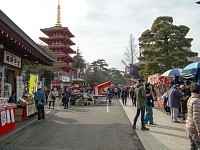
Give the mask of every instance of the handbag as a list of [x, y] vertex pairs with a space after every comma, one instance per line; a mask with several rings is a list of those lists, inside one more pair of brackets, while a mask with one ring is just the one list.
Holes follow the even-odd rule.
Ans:
[[51, 98], [55, 100], [56, 97], [55, 97], [52, 93]]

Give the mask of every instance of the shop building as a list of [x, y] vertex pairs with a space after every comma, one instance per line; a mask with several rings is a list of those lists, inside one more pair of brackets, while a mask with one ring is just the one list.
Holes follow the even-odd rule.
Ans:
[[[41, 49], [31, 38], [12, 21], [9, 17], [0, 10], [0, 135], [1, 135], [13, 129], [15, 125], [15, 123], [17, 112], [15, 111], [16, 105], [7, 103], [8, 97], [10, 97], [13, 90], [16, 94], [16, 101], [19, 102], [19, 100], [22, 96], [24, 91], [23, 87], [23, 83], [21, 73], [22, 75], [22, 69], [24, 65], [36, 65], [40, 64], [43, 65], [52, 66], [56, 59], [51, 55]], [[35, 106], [34, 101], [29, 105], [24, 104], [22, 111], [22, 115], [19, 115], [22, 119], [35, 112]]]

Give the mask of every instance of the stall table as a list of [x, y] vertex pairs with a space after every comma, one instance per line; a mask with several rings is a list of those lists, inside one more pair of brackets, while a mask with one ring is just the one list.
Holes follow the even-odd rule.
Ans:
[[13, 105], [9, 105], [2, 108], [0, 108], [0, 136], [12, 130], [13, 128], [14, 130], [15, 124], [15, 110], [17, 107], [14, 103]]

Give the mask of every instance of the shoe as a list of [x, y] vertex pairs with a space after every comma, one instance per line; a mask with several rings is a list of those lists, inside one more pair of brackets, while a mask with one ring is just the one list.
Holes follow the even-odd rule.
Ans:
[[153, 122], [154, 123], [149, 123], [149, 125], [157, 125], [157, 124]]
[[133, 125], [132, 127], [135, 131], [136, 128], [137, 127]]
[[45, 117], [41, 119], [47, 119]]
[[65, 107], [64, 109], [66, 109]]
[[173, 121], [173, 123], [181, 123], [178, 121]]
[[145, 127], [141, 127], [141, 130], [149, 130], [149, 128]]
[[53, 109], [54, 109], [54, 108], [53, 107]]
[[38, 120], [41, 120], [39, 117]]

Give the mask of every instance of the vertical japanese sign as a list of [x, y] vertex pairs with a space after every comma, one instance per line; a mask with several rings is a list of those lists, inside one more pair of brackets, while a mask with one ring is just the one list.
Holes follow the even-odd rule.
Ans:
[[0, 97], [4, 97], [4, 67], [0, 67]]
[[36, 90], [37, 86], [37, 76], [34, 74], [30, 74], [30, 81], [29, 94], [34, 94], [35, 93], [37, 89]]
[[16, 79], [16, 90], [17, 88], [16, 94], [16, 98], [18, 102], [19, 100], [23, 95], [24, 91], [24, 84], [21, 76], [17, 76]]

